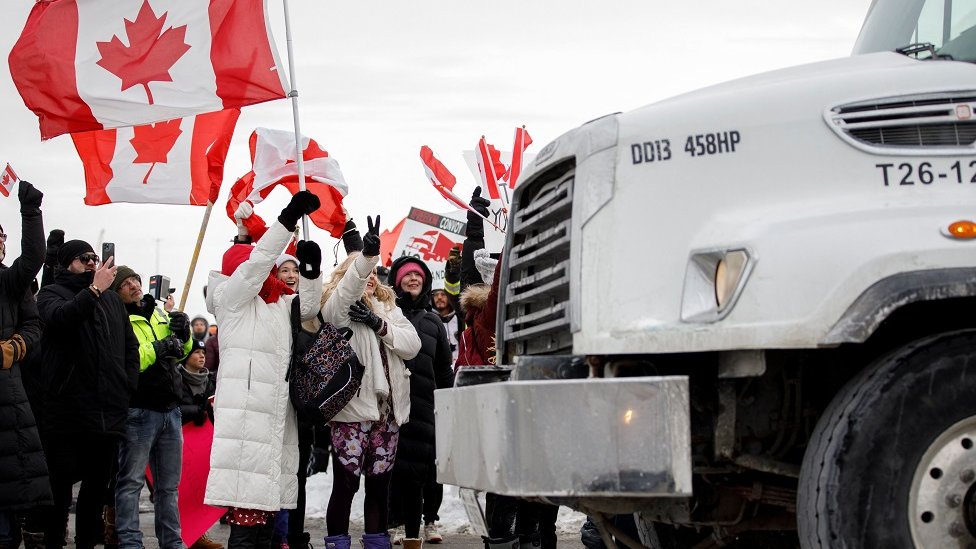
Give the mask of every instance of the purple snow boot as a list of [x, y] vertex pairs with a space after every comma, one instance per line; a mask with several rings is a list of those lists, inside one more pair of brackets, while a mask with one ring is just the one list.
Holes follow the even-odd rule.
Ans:
[[346, 534], [347, 535], [326, 536], [324, 539], [325, 549], [350, 549], [351, 541], [350, 535]]
[[381, 533], [368, 534], [364, 533], [362, 537], [362, 542], [365, 549], [391, 549], [389, 534], [385, 532]]

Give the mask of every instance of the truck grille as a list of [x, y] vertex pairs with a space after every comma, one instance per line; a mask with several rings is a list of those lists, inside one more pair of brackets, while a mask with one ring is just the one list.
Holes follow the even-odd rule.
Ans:
[[506, 258], [507, 281], [499, 297], [503, 312], [501, 328], [506, 356], [556, 353], [571, 348], [572, 342], [570, 327], [570, 249], [572, 204], [575, 164], [571, 161], [558, 164], [538, 176], [518, 192], [512, 205], [513, 209], [508, 238], [509, 248]]
[[934, 94], [851, 104], [834, 107], [828, 114], [828, 121], [833, 128], [856, 143], [876, 147], [900, 149], [971, 148], [976, 139], [976, 93], [958, 94]]

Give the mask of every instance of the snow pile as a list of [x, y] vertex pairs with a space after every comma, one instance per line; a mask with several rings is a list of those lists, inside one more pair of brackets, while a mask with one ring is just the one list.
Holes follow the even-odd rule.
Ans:
[[[443, 534], [475, 534], [470, 525], [464, 506], [458, 495], [458, 488], [453, 486], [445, 486], [444, 497], [439, 514]], [[307, 497], [306, 508], [306, 517], [324, 519], [332, 488], [333, 478], [330, 467], [329, 472], [315, 474], [307, 479], [306, 488]], [[578, 534], [586, 516], [567, 507], [560, 507], [557, 522], [557, 533], [561, 535], [570, 534]], [[354, 527], [362, 528], [363, 520], [363, 504], [364, 492], [361, 482], [360, 489], [354, 497], [350, 520]]]

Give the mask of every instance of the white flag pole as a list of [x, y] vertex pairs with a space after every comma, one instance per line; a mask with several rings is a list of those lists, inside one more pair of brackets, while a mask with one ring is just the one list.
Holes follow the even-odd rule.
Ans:
[[[289, 70], [289, 77], [291, 88], [287, 96], [291, 97], [296, 145], [296, 158], [300, 191], [306, 190], [304, 163], [298, 104], [298, 96], [293, 49], [293, 44], [288, 4], [288, 0], [283, 0], [284, 14], [286, 33], [286, 42]], [[307, 216], [302, 215], [302, 222], [303, 235], [306, 240], [310, 239]]]

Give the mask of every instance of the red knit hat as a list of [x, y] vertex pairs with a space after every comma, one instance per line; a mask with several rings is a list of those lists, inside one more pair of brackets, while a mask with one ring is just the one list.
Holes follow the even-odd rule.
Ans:
[[254, 248], [252, 245], [244, 244], [234, 244], [223, 254], [221, 273], [226, 276], [231, 276], [242, 263], [248, 259]]

